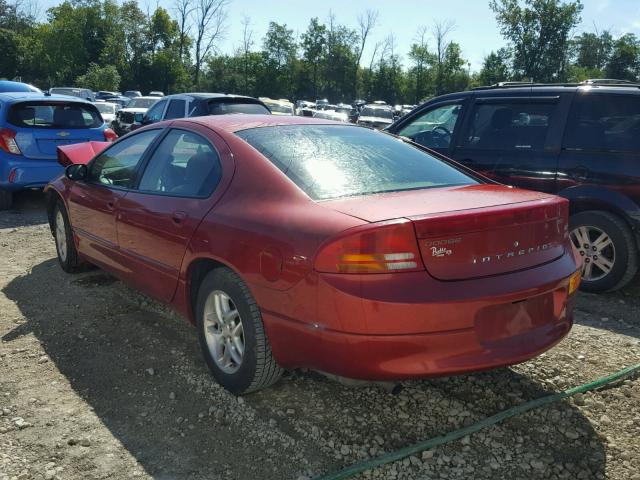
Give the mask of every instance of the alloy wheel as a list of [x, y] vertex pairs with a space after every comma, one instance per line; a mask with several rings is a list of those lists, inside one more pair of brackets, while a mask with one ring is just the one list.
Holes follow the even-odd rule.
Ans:
[[571, 238], [574, 245], [583, 258], [582, 277], [584, 281], [594, 281], [602, 279], [609, 274], [614, 265], [616, 256], [615, 247], [609, 235], [599, 227], [583, 225], [574, 229], [571, 233]]
[[60, 209], [57, 210], [55, 221], [55, 238], [58, 249], [58, 253], [62, 262], [65, 262], [67, 257], [67, 242], [65, 222], [64, 217]]
[[243, 324], [238, 309], [228, 294], [219, 290], [214, 290], [207, 298], [204, 308], [204, 330], [207, 346], [212, 357], [218, 367], [225, 373], [232, 374], [236, 372], [242, 364], [245, 347]]

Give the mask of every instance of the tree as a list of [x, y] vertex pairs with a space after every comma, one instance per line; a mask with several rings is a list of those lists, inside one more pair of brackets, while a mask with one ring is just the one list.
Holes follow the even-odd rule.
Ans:
[[260, 84], [262, 88], [268, 89], [278, 98], [284, 96], [290, 96], [293, 92], [292, 84], [293, 72], [293, 63], [296, 58], [297, 46], [292, 30], [287, 28], [287, 24], [279, 24], [271, 21], [263, 42], [263, 56], [266, 69], [263, 73], [265, 74]]
[[320, 64], [326, 54], [327, 37], [327, 29], [325, 25], [319, 23], [318, 18], [312, 18], [306, 32], [301, 35], [301, 45], [303, 54], [303, 58], [311, 72], [312, 91], [310, 92], [316, 99], [319, 95], [319, 87], [320, 89], [319, 74], [322, 68]]
[[410, 46], [409, 58], [413, 65], [411, 72], [414, 82], [413, 103], [418, 103], [424, 99], [427, 94], [426, 86], [431, 72], [431, 68], [436, 62], [436, 57], [433, 53], [429, 51], [427, 41], [428, 29], [425, 25], [418, 28], [415, 42]]
[[495, 13], [502, 35], [509, 41], [513, 56], [513, 67], [516, 78], [524, 78], [542, 82], [561, 81], [566, 74], [564, 68], [568, 54], [568, 41], [571, 30], [579, 23], [582, 6], [579, 0], [572, 0], [566, 3], [556, 0], [491, 0], [490, 6]]
[[509, 67], [510, 53], [506, 48], [502, 48], [495, 52], [492, 52], [484, 58], [482, 67], [478, 75], [478, 80], [481, 85], [492, 85], [501, 82], [510, 80], [510, 69]]
[[614, 42], [610, 58], [606, 66], [605, 71], [607, 77], [616, 79], [637, 81], [640, 74], [640, 42], [634, 34], [629, 33], [622, 36]]
[[435, 94], [438, 95], [443, 94], [445, 89], [444, 86], [445, 81], [444, 74], [444, 69], [445, 55], [449, 44], [447, 38], [450, 33], [455, 27], [455, 23], [450, 20], [445, 21], [436, 21], [433, 25], [433, 36], [436, 44], [435, 87]]
[[102, 90], [116, 91], [118, 90], [121, 78], [115, 66], [109, 65], [102, 67], [94, 63], [91, 63], [88, 68], [86, 73], [78, 77], [75, 81], [76, 86], [83, 88], [89, 88], [95, 91]]
[[359, 36], [360, 42], [355, 53], [355, 65], [354, 65], [356, 81], [354, 85], [354, 98], [358, 98], [358, 89], [357, 74], [368, 37], [373, 28], [377, 25], [379, 13], [375, 10], [367, 9], [365, 13], [359, 15], [358, 18]]
[[178, 30], [179, 34], [178, 47], [178, 54], [181, 60], [188, 51], [188, 47], [190, 46], [189, 37], [190, 26], [189, 25], [189, 19], [195, 10], [195, 6], [193, 4], [193, 0], [174, 0], [174, 6], [177, 16]]
[[205, 59], [215, 48], [215, 43], [223, 37], [225, 32], [227, 16], [226, 9], [229, 0], [197, 0], [195, 11], [196, 34], [195, 41], [195, 67], [194, 82], [197, 88], [198, 88], [202, 66]]

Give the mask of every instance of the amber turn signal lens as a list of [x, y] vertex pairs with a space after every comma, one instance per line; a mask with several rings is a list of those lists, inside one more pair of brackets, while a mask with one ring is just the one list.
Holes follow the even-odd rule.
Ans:
[[581, 271], [579, 270], [572, 274], [569, 279], [568, 292], [569, 295], [573, 294], [578, 288], [580, 284], [581, 276]]

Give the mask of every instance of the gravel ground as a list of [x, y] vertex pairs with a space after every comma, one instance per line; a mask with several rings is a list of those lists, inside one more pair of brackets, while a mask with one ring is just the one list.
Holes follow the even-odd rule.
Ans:
[[[640, 361], [640, 286], [638, 281], [625, 291], [607, 295], [580, 295], [575, 325], [570, 335], [554, 349], [534, 360], [513, 367], [479, 374], [402, 383], [403, 389], [394, 395], [378, 386], [347, 387], [312, 372], [291, 371], [273, 388], [239, 399], [213, 384], [198, 350], [195, 333], [185, 320], [96, 269], [73, 277], [62, 272], [57, 263], [40, 193], [21, 195], [13, 211], [0, 212], [0, 480], [53, 479], [308, 479], [472, 423], [511, 406], [603, 376]], [[527, 413], [448, 445], [353, 477], [391, 479], [640, 479], [640, 380], [635, 378]]]

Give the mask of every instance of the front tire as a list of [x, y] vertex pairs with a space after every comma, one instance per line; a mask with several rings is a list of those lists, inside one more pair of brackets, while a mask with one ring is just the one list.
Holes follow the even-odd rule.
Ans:
[[68, 273], [76, 273], [84, 270], [86, 265], [79, 258], [75, 245], [66, 209], [61, 201], [58, 201], [54, 209], [52, 218], [53, 234], [55, 241], [58, 260], [63, 270]]
[[617, 290], [628, 284], [634, 277], [638, 269], [638, 252], [636, 242], [632, 232], [624, 220], [616, 215], [603, 211], [585, 211], [573, 215], [570, 219], [571, 240], [583, 259], [582, 279], [580, 289], [589, 292], [603, 292]]
[[273, 357], [268, 338], [265, 332], [260, 311], [247, 286], [236, 273], [226, 268], [217, 268], [208, 273], [202, 282], [198, 292], [196, 308], [198, 337], [205, 360], [213, 376], [219, 384], [232, 393], [238, 395], [250, 393], [267, 387], [275, 383], [280, 377], [283, 371], [278, 365]]

